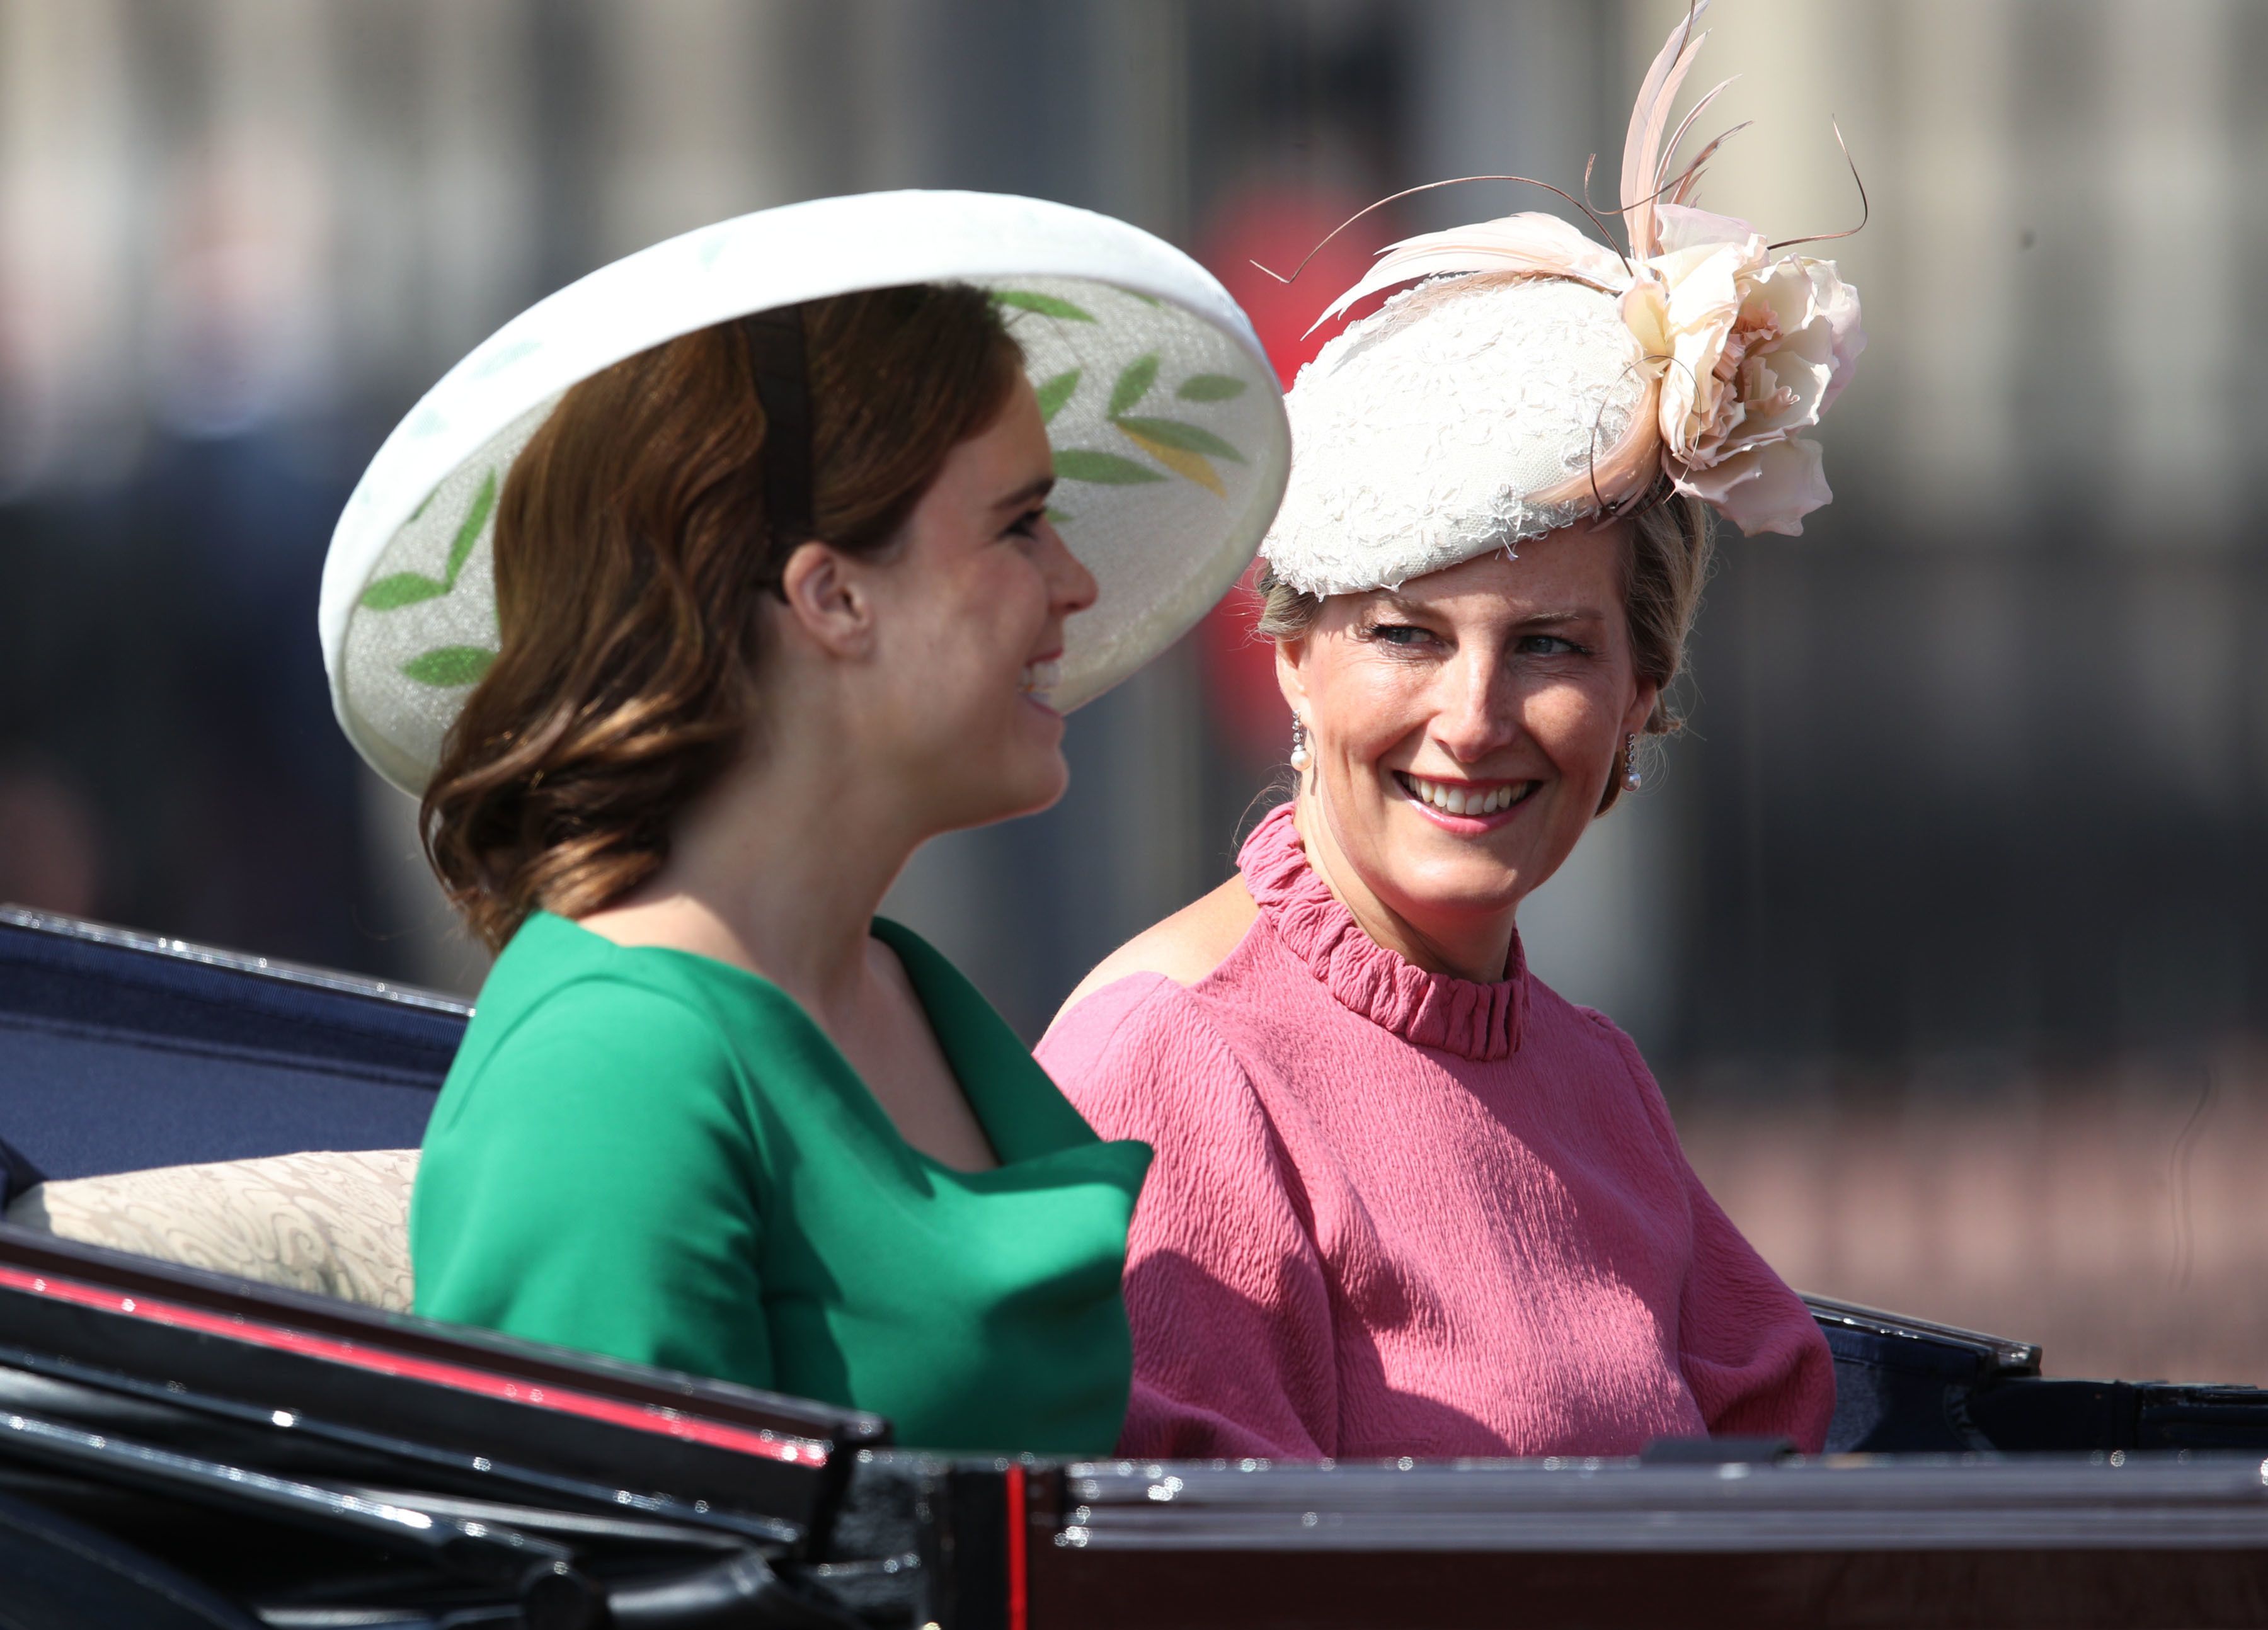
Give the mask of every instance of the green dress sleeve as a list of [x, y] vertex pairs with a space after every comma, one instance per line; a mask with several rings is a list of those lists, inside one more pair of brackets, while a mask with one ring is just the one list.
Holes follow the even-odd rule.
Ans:
[[437, 1107], [414, 1197], [411, 1224], [417, 1313], [651, 1364], [769, 1388], [775, 1372], [758, 1273], [764, 1226], [761, 1141], [732, 1055], [711, 1020], [670, 995], [624, 983], [586, 980], [561, 986], [529, 1009], [464, 1080], [453, 1080]]

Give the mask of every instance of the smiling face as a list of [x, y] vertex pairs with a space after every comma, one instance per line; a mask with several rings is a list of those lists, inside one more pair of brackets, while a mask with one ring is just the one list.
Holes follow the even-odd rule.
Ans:
[[1301, 781], [1300, 828], [1311, 856], [1373, 938], [1435, 970], [1484, 979], [1500, 978], [1518, 901], [1557, 870], [1595, 814], [1628, 736], [1643, 730], [1656, 689], [1636, 673], [1624, 604], [1626, 540], [1622, 525], [1580, 524], [1521, 544], [1516, 560], [1495, 552], [1388, 590], [1330, 597], [1311, 630], [1278, 644], [1278, 677], [1307, 734], [1311, 762]]
[[1064, 723], [1045, 697], [1057, 677], [1067, 618], [1094, 603], [1097, 586], [1046, 518], [1046, 500], [1054, 481], [1050, 449], [1033, 387], [1020, 376], [1005, 408], [988, 429], [955, 446], [905, 525], [902, 543], [887, 559], [858, 565], [873, 609], [872, 659], [860, 682], [866, 745], [891, 762], [932, 831], [953, 830], [1045, 808], [1061, 796], [1069, 780], [1061, 746]]

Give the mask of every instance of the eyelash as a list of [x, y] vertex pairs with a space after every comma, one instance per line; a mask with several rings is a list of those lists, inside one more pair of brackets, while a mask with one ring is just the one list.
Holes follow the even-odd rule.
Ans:
[[1388, 638], [1390, 635], [1403, 634], [1431, 638], [1428, 631], [1412, 625], [1395, 624], [1381, 622], [1370, 624], [1362, 630], [1362, 637], [1366, 641], [1380, 642], [1396, 649], [1410, 649], [1417, 642]]
[[1008, 533], [1027, 539], [1035, 539], [1037, 526], [1045, 513], [1044, 510], [1035, 509], [1020, 517], [1007, 527]]
[[[1420, 639], [1434, 638], [1429, 630], [1412, 625], [1381, 622], [1369, 625], [1363, 629], [1361, 637], [1366, 641], [1381, 643], [1392, 649], [1405, 650], [1414, 649]], [[1544, 642], [1557, 649], [1544, 650], [1522, 650], [1521, 654], [1535, 656], [1583, 656], [1590, 654], [1587, 648], [1563, 635], [1529, 635], [1521, 637], [1518, 644], [1524, 649], [1534, 642]], [[1418, 637], [1407, 640], [1388, 637], [1395, 635], [1408, 635]]]

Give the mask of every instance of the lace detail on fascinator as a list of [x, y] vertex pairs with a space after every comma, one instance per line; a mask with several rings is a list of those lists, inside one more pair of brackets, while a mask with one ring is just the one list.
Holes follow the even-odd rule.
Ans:
[[1617, 445], [1650, 396], [1637, 342], [1609, 297], [1572, 282], [1487, 274], [1426, 283], [1395, 296], [1378, 315], [1333, 339], [1301, 373], [1287, 400], [1294, 451], [1294, 477], [1266, 546], [1280, 574], [1287, 559], [1300, 562], [1298, 587], [1322, 595], [1390, 586], [1573, 522], [1584, 512], [1583, 494], [1568, 489], [1587, 474], [1594, 444]]
[[[1709, 92], [1663, 146], [1670, 106], [1705, 37], [1693, 31], [1707, 0], [1699, 0], [1667, 40], [1641, 87], [1626, 138], [1621, 186], [1629, 252], [1598, 243], [1557, 217], [1529, 212], [1397, 242], [1325, 312], [1319, 327], [1374, 292], [1417, 283], [1333, 340], [1300, 373], [1287, 398], [1295, 459], [1285, 502], [1262, 549], [1282, 580], [1318, 596], [1390, 586], [1591, 516], [1624, 514], [1665, 476], [1675, 491], [1704, 499], [1747, 532], [1800, 533], [1803, 517], [1830, 500], [1817, 445], [1804, 437], [1843, 388], [1865, 343], [1857, 294], [1829, 261], [1778, 252], [1816, 239], [1767, 243], [1746, 221], [1699, 209], [1690, 202], [1720, 134], [1675, 177], [1669, 165], [1685, 134], [1725, 85]], [[1609, 238], [1600, 214], [1562, 192]]]

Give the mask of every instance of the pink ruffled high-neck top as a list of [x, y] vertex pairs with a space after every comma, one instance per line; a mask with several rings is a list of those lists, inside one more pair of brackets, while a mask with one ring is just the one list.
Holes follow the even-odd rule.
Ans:
[[1102, 1137], [1143, 1139], [1157, 1151], [1132, 1226], [1126, 1285], [1137, 1372], [1121, 1452], [1145, 1456], [1304, 1458], [1631, 1453], [1662, 1436], [1782, 1435], [1818, 1451], [1834, 1405], [1831, 1356], [1806, 1309], [1715, 1205], [1683, 1156], [1665, 1102], [1632, 1043], [1602, 1015], [1568, 1003], [1528, 973], [1515, 943], [1508, 979], [1490, 984], [1427, 973], [1371, 941], [1307, 863], [1288, 806], [1264, 819], [1239, 857], [1258, 916], [1231, 955], [1192, 987], [1143, 973], [1103, 987], [1057, 1019], [1038, 1057]]

